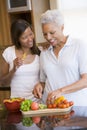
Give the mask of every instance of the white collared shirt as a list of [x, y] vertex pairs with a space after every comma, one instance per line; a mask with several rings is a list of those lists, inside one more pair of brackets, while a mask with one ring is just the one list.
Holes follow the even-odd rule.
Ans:
[[[60, 51], [58, 55], [58, 57], [56, 57], [53, 51], [53, 47], [51, 46], [47, 49], [49, 50], [42, 51], [40, 58], [40, 81], [46, 83], [45, 88], [45, 89], [43, 97], [44, 102], [45, 102], [48, 94], [50, 92], [53, 90], [55, 90], [71, 84], [79, 80], [81, 75], [82, 74], [87, 73], [87, 43], [84, 42], [80, 40], [71, 38], [72, 37], [68, 37], [67, 41], [63, 48]], [[84, 98], [83, 99], [83, 100], [87, 98], [87, 89], [82, 89], [84, 90], [77, 91], [77, 92], [65, 95], [66, 98], [75, 102], [75, 105], [85, 105], [85, 102], [81, 103], [80, 99]], [[86, 104], [87, 106], [87, 103]]]

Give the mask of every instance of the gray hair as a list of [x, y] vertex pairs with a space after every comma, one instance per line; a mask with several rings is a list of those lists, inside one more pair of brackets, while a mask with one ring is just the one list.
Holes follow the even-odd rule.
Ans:
[[60, 11], [57, 9], [53, 9], [55, 10], [48, 10], [44, 13], [41, 15], [41, 24], [44, 24], [52, 22], [57, 24], [58, 25], [63, 25], [64, 23], [64, 18]]

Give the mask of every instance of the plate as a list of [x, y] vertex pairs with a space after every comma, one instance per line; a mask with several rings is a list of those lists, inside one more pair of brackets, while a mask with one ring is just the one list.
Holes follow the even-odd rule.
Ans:
[[33, 110], [25, 111], [21, 111], [23, 116], [38, 116], [36, 115], [40, 116], [47, 115], [52, 114], [50, 115], [57, 114], [62, 114], [69, 113], [71, 110], [73, 106], [70, 106], [70, 107], [62, 109], [63, 108], [54, 108], [48, 109], [50, 108], [45, 109]]

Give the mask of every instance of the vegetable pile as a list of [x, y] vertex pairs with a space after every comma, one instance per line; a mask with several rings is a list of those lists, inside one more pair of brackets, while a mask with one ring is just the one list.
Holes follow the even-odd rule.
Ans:
[[27, 100], [24, 100], [21, 104], [20, 110], [24, 111], [35, 110], [43, 109], [47, 108], [47, 105], [43, 104], [40, 104], [29, 99], [25, 99]]
[[63, 96], [61, 96], [57, 98], [51, 103], [47, 104], [47, 108], [63, 108], [61, 109], [67, 108], [74, 105], [74, 102], [73, 101], [69, 101]]
[[26, 100], [22, 101], [21, 105], [20, 110], [24, 111], [35, 110], [43, 109], [50, 108], [61, 108], [62, 109], [67, 108], [73, 105], [75, 103], [72, 101], [68, 101], [67, 98], [66, 100], [64, 96], [61, 96], [55, 99], [54, 100], [53, 102], [45, 105], [46, 104], [40, 104], [29, 99], [24, 99]]

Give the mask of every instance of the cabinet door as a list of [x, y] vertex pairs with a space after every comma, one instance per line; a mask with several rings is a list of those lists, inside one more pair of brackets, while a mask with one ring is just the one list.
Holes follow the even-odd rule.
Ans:
[[2, 101], [7, 98], [10, 98], [10, 90], [6, 91], [2, 90], [0, 90], [0, 104], [4, 102]]
[[[42, 13], [49, 9], [50, 9], [50, 7], [49, 0], [31, 0], [32, 3], [31, 4], [32, 8], [31, 6], [32, 10], [31, 11], [30, 10], [28, 15], [28, 10], [26, 13], [26, 11], [22, 12], [24, 11], [13, 13], [15, 12], [11, 13], [8, 13], [6, 4], [6, 0], [0, 0], [0, 47], [5, 47], [12, 44], [11, 42], [10, 31], [10, 26], [12, 21], [19, 16], [18, 18], [23, 18], [28, 20], [33, 26], [35, 35], [35, 39], [36, 43], [42, 43], [46, 42], [43, 36], [42, 31], [41, 25], [40, 22], [40, 17]], [[35, 5], [39, 4], [38, 5], [38, 6]], [[22, 14], [23, 13], [25, 14]]]
[[6, 6], [6, 0], [0, 0], [0, 48], [2, 48], [2, 46], [6, 46], [12, 43], [9, 41], [11, 41], [10, 38], [10, 27], [9, 23], [10, 25], [9, 21], [9, 17]]
[[[32, 0], [32, 18], [34, 29], [35, 35], [36, 43], [42, 43], [46, 42], [43, 36], [42, 31], [40, 20], [40, 18], [41, 14], [45, 12], [46, 10], [50, 9], [49, 0]], [[38, 6], [35, 5], [39, 4], [38, 5]]]

